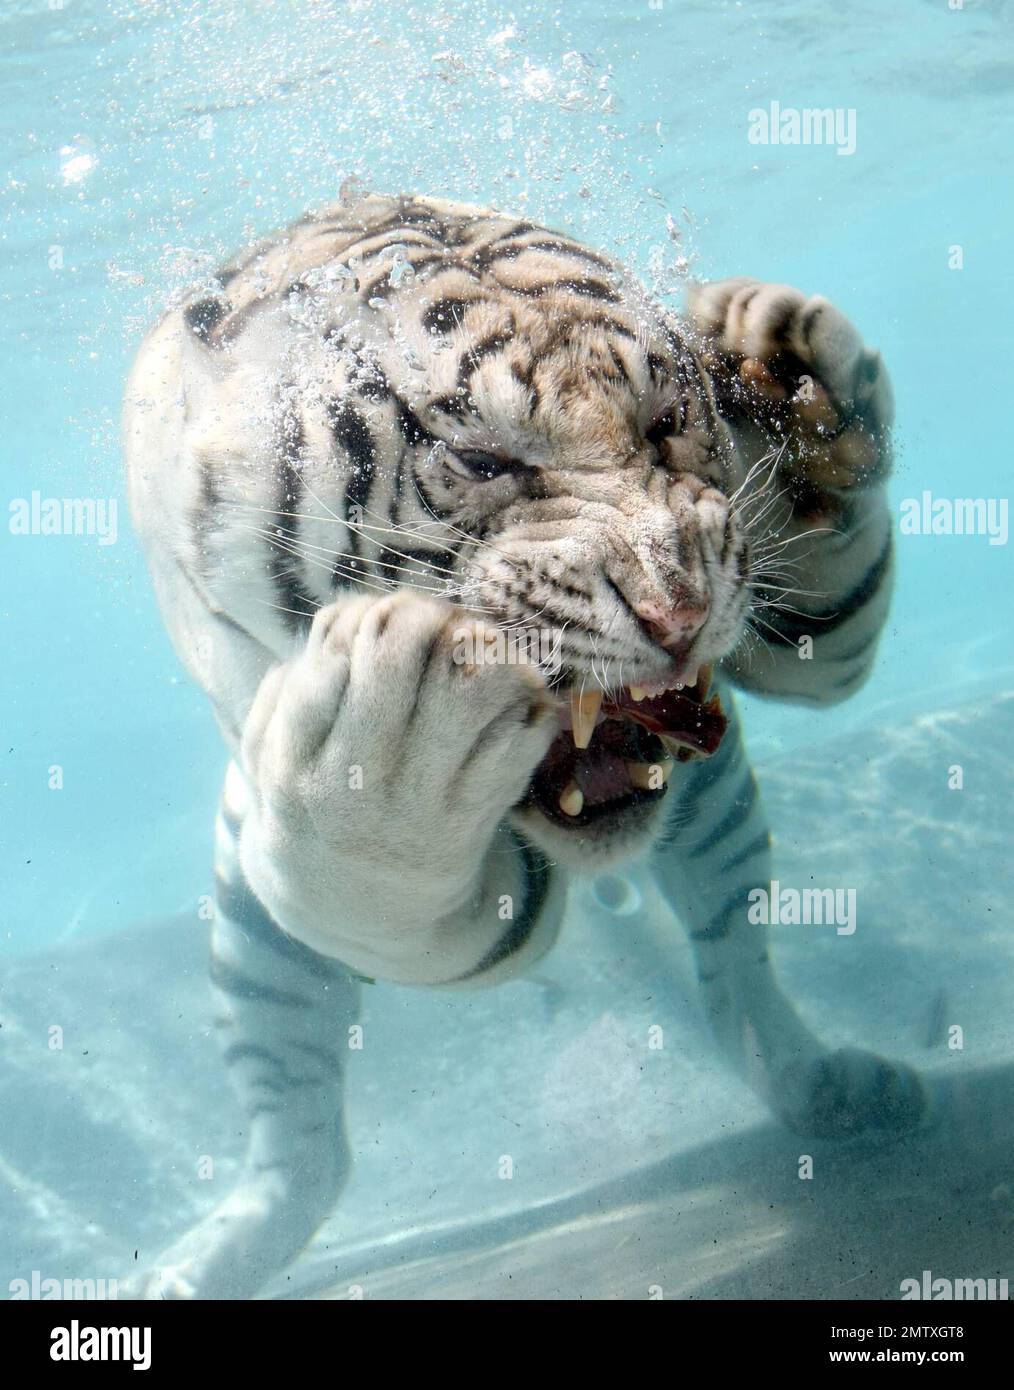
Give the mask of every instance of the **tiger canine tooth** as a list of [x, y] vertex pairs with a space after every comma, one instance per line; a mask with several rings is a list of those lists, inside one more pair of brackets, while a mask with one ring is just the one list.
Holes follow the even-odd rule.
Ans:
[[585, 749], [589, 746], [603, 698], [601, 690], [579, 693], [576, 689], [571, 692], [572, 735], [575, 748]]
[[638, 762], [627, 762], [626, 766], [628, 775], [632, 784], [636, 787], [643, 790], [656, 790], [665, 785], [674, 765], [674, 759], [666, 758], [650, 764]]
[[699, 672], [698, 687], [698, 696], [701, 701], [705, 700], [709, 691], [713, 672], [713, 667], [711, 664], [701, 665]]
[[659, 738], [669, 754], [673, 755], [678, 761], [685, 761], [687, 756], [700, 757], [706, 756], [700, 750], [677, 735], [659, 734]]
[[583, 808], [584, 802], [584, 797], [582, 792], [575, 782], [571, 782], [560, 796], [558, 803], [560, 810], [568, 816], [573, 817], [577, 816]]
[[639, 685], [630, 685], [628, 688], [631, 699], [636, 702], [642, 702], [647, 696], [648, 692], [646, 687]]

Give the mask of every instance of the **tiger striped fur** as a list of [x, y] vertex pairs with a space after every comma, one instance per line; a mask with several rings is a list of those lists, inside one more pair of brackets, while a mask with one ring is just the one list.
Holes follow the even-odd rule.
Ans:
[[[729, 682], [767, 696], [822, 704], [849, 696], [869, 673], [890, 597], [891, 543], [885, 496], [892, 397], [884, 368], [836, 308], [786, 287], [739, 279], [696, 288], [682, 321], [663, 311], [620, 266], [566, 236], [489, 210], [431, 199], [370, 197], [309, 216], [221, 272], [218, 286], [171, 311], [143, 344], [127, 389], [126, 440], [132, 507], [166, 622], [182, 661], [210, 696], [231, 755], [218, 824], [212, 975], [224, 1052], [252, 1124], [246, 1175], [230, 1199], [161, 1258], [140, 1291], [173, 1296], [248, 1297], [292, 1259], [332, 1206], [349, 1164], [340, 1118], [343, 1038], [356, 1013], [359, 976], [421, 985], [482, 986], [521, 972], [554, 942], [569, 874], [646, 853], [693, 941], [708, 1009], [722, 1047], [789, 1124], [819, 1135], [908, 1128], [923, 1120], [923, 1088], [907, 1069], [858, 1051], [828, 1053], [777, 987], [760, 928], [747, 924], [746, 893], [772, 878], [768, 830], [739, 735]], [[731, 726], [711, 759], [675, 762], [667, 783], [596, 796], [594, 740], [581, 797], [555, 804], [542, 773], [567, 721], [560, 691], [692, 685], [709, 665]], [[555, 677], [525, 662], [458, 662], [452, 645], [464, 629], [480, 646], [499, 630], [511, 640], [542, 623], [562, 633]]]

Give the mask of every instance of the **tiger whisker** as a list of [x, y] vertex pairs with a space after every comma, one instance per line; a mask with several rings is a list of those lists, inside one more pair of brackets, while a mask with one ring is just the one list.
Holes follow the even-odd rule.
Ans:
[[[359, 522], [344, 521], [331, 511], [326, 517], [317, 513], [286, 511], [244, 503], [226, 502], [224, 506], [235, 510], [266, 514], [271, 516], [339, 524], [350, 530], [359, 531], [376, 531], [380, 533], [414, 535], [420, 533], [423, 526], [431, 526], [433, 522], [423, 522], [414, 527], [401, 522], [398, 526], [380, 526]], [[425, 539], [430, 543], [454, 555], [458, 553], [456, 548], [426, 534]]]
[[[453, 588], [435, 588], [425, 585], [409, 583], [405, 581], [398, 582], [385, 576], [371, 575], [369, 579], [363, 573], [336, 559], [330, 562], [305, 553], [275, 533], [260, 528], [244, 527], [249, 531], [260, 536], [285, 553], [290, 554], [308, 564], [325, 569], [332, 574], [337, 572], [354, 583], [385, 594], [394, 593], [400, 587], [446, 599], [458, 592]], [[472, 611], [495, 611], [471, 605]]]
[[[744, 492], [763, 467], [774, 458], [776, 465], [782, 453], [770, 450], [759, 458], [750, 468], [740, 485], [730, 496], [728, 500], [731, 509], [735, 510], [735, 506]], [[759, 490], [762, 491], [769, 481], [774, 470], [772, 467], [768, 478]]]
[[[389, 544], [385, 543], [383, 549], [388, 552], [399, 556], [399, 558], [410, 560], [414, 558], [397, 550]], [[433, 569], [442, 569], [445, 573], [452, 574], [457, 572], [440, 566], [432, 566]], [[363, 510], [370, 515], [379, 515], [364, 507]], [[350, 528], [354, 530], [357, 523], [352, 523]]]
[[293, 614], [297, 616], [313, 619], [314, 615], [323, 605], [317, 604], [313, 612], [308, 612], [291, 608], [271, 602], [258, 596], [254, 596], [255, 602], [281, 612]]
[[394, 586], [389, 582], [385, 588], [385, 582], [382, 576], [377, 577], [380, 582], [372, 582], [363, 575], [343, 567], [339, 564], [329, 564], [314, 557], [304, 555], [276, 535], [258, 528], [246, 527], [246, 529], [266, 540], [284, 553], [289, 554], [310, 564], [326, 569], [332, 575], [337, 567], [338, 572], [355, 583], [388, 595], [394, 591]]
[[[781, 640], [794, 649], [796, 644], [788, 637], [760, 618], [756, 618], [756, 622], [760, 623], [760, 625], [766, 628]], [[754, 621], [754, 616], [752, 612], [748, 622], [752, 625]]]
[[[300, 538], [286, 528], [276, 528], [294, 544], [302, 547], [307, 550], [315, 550], [324, 555], [352, 561], [360, 561], [361, 557], [348, 552], [336, 550], [329, 546], [318, 545]], [[418, 571], [379, 560], [364, 561], [363, 564], [409, 573], [418, 573]], [[445, 567], [426, 564], [420, 561], [420, 566], [435, 573], [442, 573], [453, 576], [456, 572]], [[394, 554], [398, 553], [385, 546], [388, 552]], [[408, 558], [415, 562], [415, 557], [413, 556]]]
[[455, 524], [438, 517], [433, 511], [432, 507], [426, 498], [417, 490], [420, 500], [436, 524], [443, 526], [454, 534], [458, 534], [469, 543], [489, 549], [497, 554], [507, 563], [516, 568], [520, 568], [515, 561], [490, 543], [473, 536]]

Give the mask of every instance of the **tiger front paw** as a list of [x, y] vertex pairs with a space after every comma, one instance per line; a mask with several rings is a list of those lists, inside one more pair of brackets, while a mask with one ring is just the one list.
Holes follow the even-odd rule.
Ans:
[[890, 380], [878, 352], [866, 348], [857, 330], [839, 310], [822, 296], [809, 297], [789, 286], [739, 278], [700, 285], [690, 296], [689, 317], [722, 414], [732, 423], [754, 426], [780, 454], [779, 469], [786, 480], [818, 489], [845, 490], [871, 486], [885, 478], [890, 463], [889, 432], [894, 413]]
[[[243, 764], [257, 803], [244, 824], [241, 854], [246, 879], [274, 917], [310, 945], [334, 954], [368, 975], [362, 950], [410, 953], [411, 941], [429, 942], [425, 929], [471, 900], [481, 866], [501, 821], [520, 799], [557, 729], [555, 706], [536, 667], [485, 659], [484, 625], [450, 605], [404, 591], [381, 599], [346, 599], [319, 611], [304, 651], [266, 677], [248, 718], [243, 741]], [[338, 922], [345, 935], [332, 941], [328, 922]]]

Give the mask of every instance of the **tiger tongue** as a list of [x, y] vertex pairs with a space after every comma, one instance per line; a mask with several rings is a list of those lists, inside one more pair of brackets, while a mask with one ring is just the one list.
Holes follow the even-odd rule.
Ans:
[[681, 690], [668, 690], [658, 695], [636, 701], [622, 691], [607, 707], [609, 713], [637, 723], [655, 734], [669, 736], [706, 754], [712, 754], [718, 747], [728, 726], [716, 694], [704, 705]]
[[619, 755], [608, 752], [598, 752], [594, 758], [581, 759], [575, 768], [574, 778], [583, 795], [586, 804], [597, 804], [612, 800], [629, 792], [632, 786], [629, 774], [627, 761]]

